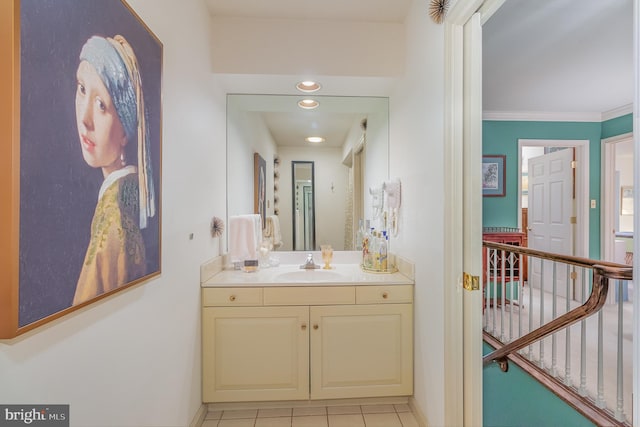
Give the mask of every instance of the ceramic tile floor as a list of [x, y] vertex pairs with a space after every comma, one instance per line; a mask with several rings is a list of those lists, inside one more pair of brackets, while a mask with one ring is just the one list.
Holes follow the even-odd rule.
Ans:
[[411, 410], [407, 404], [379, 404], [377, 405], [363, 405], [267, 409], [210, 411], [201, 427], [420, 427]]

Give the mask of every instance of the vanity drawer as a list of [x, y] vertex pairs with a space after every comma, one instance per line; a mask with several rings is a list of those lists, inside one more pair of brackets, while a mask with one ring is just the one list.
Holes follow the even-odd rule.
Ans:
[[261, 306], [263, 302], [263, 292], [262, 288], [205, 288], [202, 295], [203, 301], [203, 306]]
[[413, 300], [413, 285], [394, 285], [392, 286], [358, 286], [356, 289], [356, 304], [362, 304], [396, 303], [411, 303]]
[[342, 304], [355, 304], [355, 287], [351, 286], [305, 286], [303, 287], [270, 287], [264, 288], [264, 305], [319, 305]]

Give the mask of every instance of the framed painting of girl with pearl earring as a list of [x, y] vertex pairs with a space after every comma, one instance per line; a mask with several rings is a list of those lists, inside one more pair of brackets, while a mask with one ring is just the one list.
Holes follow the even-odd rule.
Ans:
[[7, 0], [0, 3], [0, 55], [9, 60], [0, 65], [0, 267], [0, 339], [9, 339], [124, 290], [152, 280], [161, 273], [161, 194], [162, 106], [161, 99], [163, 46], [159, 39], [124, 0]]

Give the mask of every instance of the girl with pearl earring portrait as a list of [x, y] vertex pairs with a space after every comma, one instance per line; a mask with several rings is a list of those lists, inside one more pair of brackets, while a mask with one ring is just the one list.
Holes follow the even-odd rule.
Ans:
[[100, 170], [104, 179], [97, 198], [97, 203], [91, 224], [91, 236], [79, 276], [72, 305], [80, 304], [144, 276], [146, 272], [146, 250], [141, 230], [147, 227], [148, 219], [155, 215], [155, 199], [149, 150], [149, 132], [146, 119], [142, 82], [136, 57], [132, 48], [124, 37], [118, 35], [112, 38], [93, 36], [82, 47], [76, 74], [77, 84], [75, 99], [76, 122], [82, 155], [87, 165]]

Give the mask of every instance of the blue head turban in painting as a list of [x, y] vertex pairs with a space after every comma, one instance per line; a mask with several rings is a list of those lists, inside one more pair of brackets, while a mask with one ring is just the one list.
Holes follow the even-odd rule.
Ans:
[[79, 59], [87, 62], [94, 67], [110, 95], [124, 130], [129, 143], [137, 142], [140, 213], [140, 229], [146, 228], [148, 218], [155, 216], [155, 200], [151, 168], [148, 125], [147, 126], [141, 79], [137, 59], [133, 50], [124, 37], [117, 35], [113, 38], [106, 38], [98, 36], [91, 37], [82, 48]]

